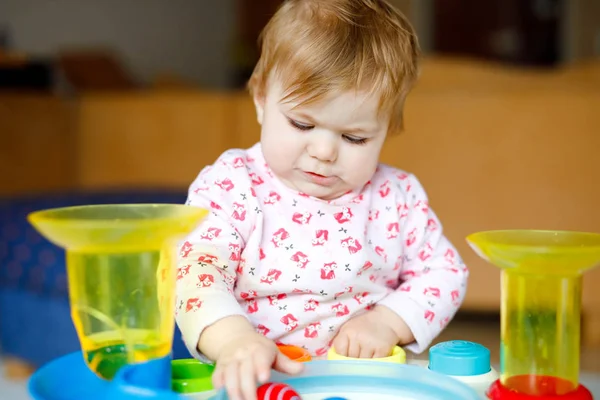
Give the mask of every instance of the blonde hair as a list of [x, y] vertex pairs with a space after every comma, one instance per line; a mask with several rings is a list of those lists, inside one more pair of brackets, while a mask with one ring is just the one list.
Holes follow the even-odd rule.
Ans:
[[390, 131], [402, 131], [404, 102], [418, 75], [419, 46], [415, 31], [407, 19], [397, 10], [384, 0], [286, 0], [263, 30], [259, 39], [261, 55], [247, 86], [253, 96], [265, 97], [268, 81], [276, 75], [286, 92], [282, 101], [298, 101], [299, 105], [318, 101], [334, 91], [365, 90], [370, 94], [379, 96], [380, 109], [390, 113]]

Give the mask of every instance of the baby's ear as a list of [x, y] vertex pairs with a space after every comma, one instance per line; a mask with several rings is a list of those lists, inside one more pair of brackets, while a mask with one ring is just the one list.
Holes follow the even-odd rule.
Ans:
[[256, 111], [257, 119], [258, 123], [262, 125], [263, 121], [264, 112], [265, 98], [263, 94], [257, 93], [253, 96], [253, 99]]

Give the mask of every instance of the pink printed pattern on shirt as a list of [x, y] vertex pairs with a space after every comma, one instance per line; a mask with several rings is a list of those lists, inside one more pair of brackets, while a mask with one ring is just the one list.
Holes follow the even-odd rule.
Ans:
[[341, 325], [357, 313], [377, 304], [385, 305], [400, 315], [410, 327], [418, 342], [408, 348], [421, 353], [453, 317], [464, 297], [468, 272], [454, 248], [443, 235], [440, 222], [430, 208], [425, 192], [416, 177], [383, 164], [362, 191], [350, 193], [330, 202], [313, 198], [289, 189], [276, 179], [265, 164], [259, 144], [248, 150], [231, 150], [223, 154], [215, 164], [204, 169], [190, 187], [188, 204], [209, 209], [211, 214], [181, 247], [177, 284], [177, 322], [190, 351], [199, 357], [194, 348], [203, 329], [222, 318], [232, 315], [246, 316], [259, 332], [276, 341], [304, 347], [314, 355], [324, 355]]

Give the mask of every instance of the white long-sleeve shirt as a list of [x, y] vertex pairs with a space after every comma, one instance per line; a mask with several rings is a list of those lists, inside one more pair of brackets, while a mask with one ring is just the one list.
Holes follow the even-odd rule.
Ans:
[[235, 149], [225, 152], [214, 164], [203, 169], [190, 187], [187, 205], [209, 209], [209, 215], [187, 239], [181, 248], [178, 265], [176, 319], [191, 355], [202, 358], [195, 347], [200, 335], [206, 327], [227, 316], [238, 315], [247, 317], [258, 331], [274, 341], [304, 347], [314, 356], [324, 355], [341, 325], [349, 319], [376, 304], [387, 306], [407, 323], [417, 341], [406, 347], [416, 353], [423, 352], [453, 317], [464, 298], [468, 273], [455, 249], [443, 234], [440, 222], [429, 206], [425, 191], [414, 176], [381, 163], [372, 179], [364, 187], [331, 201], [320, 200], [290, 189], [277, 179], [269, 169], [258, 144], [247, 150]]

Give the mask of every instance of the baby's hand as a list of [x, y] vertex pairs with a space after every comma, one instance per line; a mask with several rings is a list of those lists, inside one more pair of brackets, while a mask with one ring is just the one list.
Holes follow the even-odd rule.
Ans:
[[403, 320], [397, 314], [385, 307], [376, 306], [373, 310], [357, 316], [347, 321], [342, 327], [334, 339], [332, 345], [337, 353], [343, 356], [355, 358], [375, 358], [386, 357], [390, 355], [394, 347], [398, 344], [405, 344], [414, 340], [409, 328]]
[[216, 366], [213, 376], [213, 385], [218, 389], [225, 387], [229, 397], [234, 400], [256, 400], [257, 383], [266, 383], [270, 377], [271, 368], [283, 373], [294, 374], [299, 373], [303, 367], [301, 363], [293, 361], [281, 353], [275, 343], [258, 333], [249, 332], [222, 349], [216, 361]]

